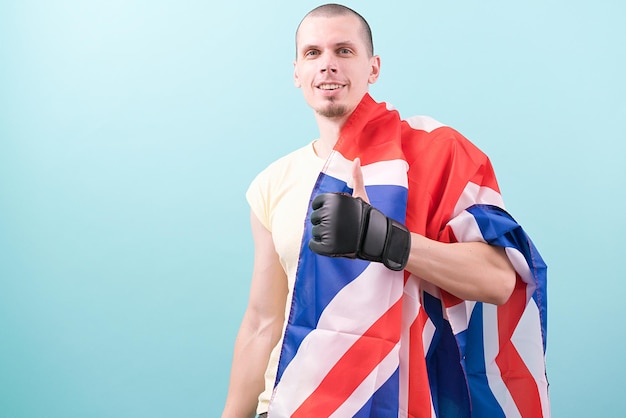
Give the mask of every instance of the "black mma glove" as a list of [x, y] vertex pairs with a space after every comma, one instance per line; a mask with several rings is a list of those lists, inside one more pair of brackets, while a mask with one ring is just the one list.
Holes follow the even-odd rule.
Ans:
[[358, 258], [370, 261], [381, 262], [390, 269], [398, 271], [404, 269], [408, 260], [411, 240], [409, 231], [405, 226], [386, 216], [381, 212], [361, 199], [342, 193], [325, 193], [315, 197], [312, 203], [311, 221], [313, 238], [309, 242], [309, 249], [321, 255], [336, 257]]

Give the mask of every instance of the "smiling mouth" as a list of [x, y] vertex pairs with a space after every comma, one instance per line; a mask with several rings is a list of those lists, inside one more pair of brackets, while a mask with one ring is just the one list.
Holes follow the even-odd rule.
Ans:
[[322, 84], [318, 86], [318, 89], [325, 90], [335, 90], [340, 88], [344, 86], [340, 84]]

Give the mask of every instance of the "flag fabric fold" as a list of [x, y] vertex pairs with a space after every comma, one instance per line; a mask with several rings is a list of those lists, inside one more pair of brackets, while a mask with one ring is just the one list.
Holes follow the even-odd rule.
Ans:
[[316, 255], [307, 248], [312, 228], [307, 218], [288, 322], [285, 329], [277, 377], [268, 416], [272, 418], [293, 417], [549, 417], [548, 386], [545, 369], [546, 325], [546, 266], [530, 239], [504, 208], [492, 166], [486, 156], [458, 132], [427, 117], [400, 118], [398, 112], [366, 95], [342, 128], [341, 134], [312, 191], [311, 199], [324, 192], [353, 192], [349, 185], [351, 162], [359, 156], [370, 203], [388, 216], [407, 225], [411, 231], [445, 243], [479, 241], [503, 247], [517, 272], [516, 286], [509, 301], [501, 306], [461, 300], [405, 271], [393, 272], [380, 263]]

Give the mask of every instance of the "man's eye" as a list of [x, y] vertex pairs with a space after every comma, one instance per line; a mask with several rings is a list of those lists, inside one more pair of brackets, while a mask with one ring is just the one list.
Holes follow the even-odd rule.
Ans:
[[305, 53], [305, 56], [315, 56], [319, 54], [319, 52], [315, 50], [310, 50]]
[[351, 50], [347, 48], [341, 48], [339, 51], [340, 54], [350, 54], [351, 52]]

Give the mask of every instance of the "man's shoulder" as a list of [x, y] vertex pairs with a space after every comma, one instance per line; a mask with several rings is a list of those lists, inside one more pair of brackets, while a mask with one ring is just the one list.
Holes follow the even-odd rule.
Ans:
[[433, 117], [424, 115], [417, 115], [403, 119], [406, 130], [421, 134], [422, 138], [434, 141], [469, 141], [461, 133], [452, 127], [441, 122]]
[[297, 161], [310, 158], [314, 156], [313, 143], [314, 142], [310, 142], [305, 145], [292, 151], [291, 151], [272, 162], [269, 166], [282, 166], [292, 164]]
[[279, 180], [285, 177], [293, 174], [297, 171], [306, 171], [308, 167], [316, 165], [315, 159], [318, 158], [314, 153], [312, 142], [310, 142], [305, 145], [286, 154], [278, 158], [270, 163], [257, 174], [256, 181], [272, 181]]
[[421, 116], [414, 116], [404, 119], [405, 125], [405, 136], [409, 130], [409, 137], [418, 137], [422, 145], [433, 152], [438, 149], [442, 152], [450, 152], [462, 150], [473, 156], [481, 156], [482, 158], [483, 153], [475, 144], [456, 129], [437, 120], [429, 116], [419, 115]]
[[311, 142], [299, 148], [289, 152], [276, 159], [267, 165], [259, 174], [280, 173], [291, 170], [304, 164], [315, 156], [312, 146], [312, 142]]
[[425, 133], [430, 133], [440, 128], [449, 128], [449, 127], [435, 119], [429, 116], [425, 115], [416, 115], [404, 119], [411, 129], [427, 132]]

